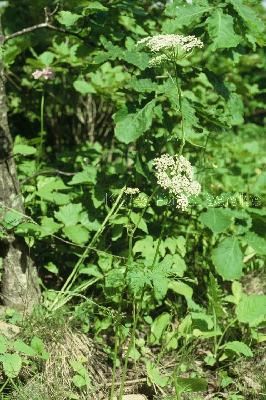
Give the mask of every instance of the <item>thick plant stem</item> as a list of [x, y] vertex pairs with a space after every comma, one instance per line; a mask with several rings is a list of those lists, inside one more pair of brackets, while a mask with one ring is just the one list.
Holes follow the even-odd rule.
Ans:
[[178, 76], [178, 72], [176, 63], [174, 63], [175, 77], [175, 84], [177, 88], [178, 98], [179, 108], [181, 116], [181, 133], [182, 133], [180, 150], [179, 151], [179, 155], [182, 155], [183, 150], [185, 143], [185, 135], [184, 118], [183, 113], [182, 94], [180, 82]]
[[[121, 293], [123, 294], [124, 290], [126, 286], [126, 279], [128, 271], [128, 268], [132, 259], [133, 240], [135, 232], [139, 225], [151, 201], [155, 195], [158, 189], [159, 188], [155, 188], [150, 197], [148, 198], [146, 206], [143, 209], [137, 222], [135, 226], [132, 230], [129, 236], [128, 252], [128, 256], [127, 260], [125, 273], [124, 278], [124, 283], [123, 288]], [[116, 334], [115, 343], [115, 345], [113, 361], [112, 378], [112, 382], [111, 391], [110, 393], [109, 400], [113, 400], [114, 394], [115, 381], [116, 367], [116, 363], [118, 355], [119, 343], [119, 336], [118, 338]], [[122, 294], [121, 297], [119, 304], [119, 308], [118, 312], [120, 316], [122, 309]], [[127, 366], [128, 360], [126, 363], [125, 374], [123, 373], [126, 377]], [[130, 218], [132, 207], [131, 207], [129, 213], [128, 218]], [[132, 200], [131, 202], [131, 206], [132, 206]], [[116, 332], [116, 327], [115, 330]]]
[[[136, 299], [134, 299], [133, 308], [134, 306], [133, 313], [133, 325], [131, 333], [130, 340], [127, 351], [121, 380], [121, 384], [119, 394], [118, 400], [122, 400], [122, 399], [124, 392], [124, 388], [128, 366], [128, 362], [130, 354], [134, 345], [134, 344], [136, 333], [137, 326], [140, 318], [142, 308], [142, 304], [145, 292], [145, 285], [142, 290], [140, 299], [137, 303]], [[160, 235], [155, 252], [152, 264], [151, 269], [153, 268], [156, 262], [158, 254], [159, 254], [159, 250], [165, 228], [165, 221], [167, 212], [165, 211], [163, 215], [162, 229]]]
[[124, 389], [126, 377], [126, 375], [128, 367], [128, 363], [130, 354], [133, 347], [136, 333], [137, 325], [139, 320], [142, 303], [144, 295], [144, 291], [143, 289], [140, 300], [138, 306], [136, 301], [134, 301], [133, 306], [134, 312], [133, 310], [134, 320], [133, 325], [131, 333], [130, 340], [127, 351], [121, 380], [121, 384], [119, 393], [118, 400], [122, 400], [122, 398], [124, 393]]

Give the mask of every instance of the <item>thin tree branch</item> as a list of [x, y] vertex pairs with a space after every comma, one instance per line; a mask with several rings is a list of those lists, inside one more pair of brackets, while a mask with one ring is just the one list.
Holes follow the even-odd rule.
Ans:
[[55, 31], [63, 34], [67, 34], [73, 36], [74, 36], [88, 44], [92, 44], [92, 42], [88, 43], [86, 39], [77, 33], [74, 32], [60, 27], [55, 26], [46, 21], [46, 22], [34, 25], [30, 27], [25, 28], [21, 30], [5, 36], [2, 36], [1, 41], [2, 43], [6, 43], [8, 41], [12, 39], [35, 31], [41, 29], [47, 29]]

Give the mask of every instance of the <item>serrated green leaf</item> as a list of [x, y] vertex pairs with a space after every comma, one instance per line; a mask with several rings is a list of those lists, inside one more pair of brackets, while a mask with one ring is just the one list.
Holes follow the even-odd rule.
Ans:
[[256, 253], [263, 256], [266, 255], [266, 240], [262, 237], [258, 235], [254, 232], [248, 232], [244, 237], [250, 247], [251, 246], [256, 252]]
[[212, 44], [210, 48], [214, 51], [218, 49], [230, 48], [235, 47], [240, 43], [241, 37], [236, 34], [234, 30], [234, 23], [233, 19], [231, 15], [224, 14], [221, 8], [217, 8], [211, 15], [207, 20], [207, 27], [209, 35], [212, 40]]
[[244, 266], [243, 261], [243, 255], [239, 245], [237, 237], [225, 238], [213, 251], [212, 254], [212, 260], [215, 266], [217, 273], [225, 280], [230, 280], [239, 279], [242, 275], [242, 270]]
[[73, 85], [76, 90], [77, 91], [82, 94], [95, 93], [96, 93], [96, 91], [92, 84], [87, 82], [83, 80], [77, 80], [73, 82]]
[[63, 229], [63, 233], [73, 242], [77, 244], [83, 244], [87, 242], [89, 238], [89, 234], [88, 230], [84, 227], [82, 225], [78, 224], [79, 225], [69, 225], [64, 227]]
[[239, 125], [241, 125], [244, 121], [244, 106], [243, 101], [241, 96], [236, 93], [231, 93], [228, 100], [226, 104], [226, 108], [230, 114], [230, 116], [227, 120], [228, 123], [234, 126]]
[[17, 354], [3, 354], [5, 355], [1, 356], [1, 360], [3, 365], [3, 369], [5, 374], [8, 378], [13, 378], [17, 377], [22, 367], [22, 361], [21, 357]]
[[24, 217], [21, 213], [15, 210], [10, 210], [12, 211], [7, 211], [4, 215], [3, 221], [1, 221], [1, 223], [4, 227], [6, 229], [10, 230], [14, 228], [20, 224], [23, 221]]
[[96, 167], [92, 165], [89, 165], [85, 167], [83, 171], [76, 173], [68, 184], [70, 185], [83, 184], [87, 183], [94, 184], [96, 183], [97, 169]]
[[118, 140], [124, 143], [128, 144], [137, 140], [144, 133], [149, 129], [152, 123], [153, 116], [153, 112], [155, 105], [155, 100], [151, 100], [150, 102], [146, 104], [143, 108], [134, 114], [128, 114], [121, 116], [117, 113], [115, 117], [116, 126], [115, 127], [115, 135]]
[[234, 352], [239, 355], [242, 354], [247, 357], [252, 357], [253, 355], [253, 354], [250, 348], [245, 343], [238, 341], [230, 341], [232, 342], [227, 342], [224, 347], [225, 350], [230, 350]]
[[21, 340], [16, 340], [13, 345], [14, 349], [18, 352], [20, 352], [28, 356], [35, 356], [37, 354], [35, 350], [31, 347], [25, 343]]
[[146, 365], [147, 374], [152, 383], [153, 383], [161, 387], [165, 387], [167, 385], [169, 378], [168, 376], [163, 376], [159, 371], [159, 370], [152, 362], [148, 361], [147, 360]]
[[170, 281], [168, 285], [168, 288], [172, 290], [176, 293], [183, 296], [188, 299], [192, 299], [193, 291], [193, 289], [189, 286], [183, 282], [177, 281]]
[[220, 233], [226, 230], [231, 224], [231, 218], [224, 209], [220, 208], [210, 208], [205, 212], [201, 213], [199, 217], [199, 221], [205, 225], [210, 229], [211, 229], [213, 233]]
[[183, 392], [203, 392], [207, 390], [208, 386], [208, 385], [207, 381], [203, 378], [188, 378], [176, 377], [175, 380], [177, 384]]
[[233, 6], [236, 11], [244, 23], [247, 28], [249, 32], [246, 36], [249, 41], [254, 45], [254, 44], [260, 37], [260, 36], [264, 29], [264, 21], [257, 17], [257, 16], [253, 9], [251, 8], [247, 5], [243, 4], [243, 0], [228, 0]]
[[140, 214], [136, 213], [132, 211], [131, 210], [130, 217], [131, 221], [135, 224], [136, 227], [146, 233], [148, 233], [148, 230], [147, 225], [144, 219], [142, 218], [140, 218]]
[[256, 327], [262, 322], [266, 320], [266, 295], [254, 295], [256, 294], [247, 296], [247, 295], [243, 296], [237, 305], [236, 310], [236, 314], [239, 321], [243, 323], [248, 323], [250, 327]]
[[73, 25], [81, 18], [82, 18], [82, 15], [80, 15], [73, 13], [69, 11], [60, 11], [56, 16], [56, 18], [60, 24], [65, 25], [63, 26], [69, 27]]
[[194, 4], [188, 4], [184, 6], [179, 5], [174, 2], [167, 5], [165, 10], [165, 14], [170, 17], [174, 17], [173, 21], [169, 19], [163, 24], [163, 30], [167, 33], [177, 33], [178, 30], [184, 26], [188, 26], [192, 24], [195, 25], [204, 14], [213, 10], [213, 8]]
[[41, 237], [46, 237], [44, 236], [52, 235], [58, 231], [61, 227], [61, 224], [56, 223], [53, 218], [51, 218], [44, 216], [41, 221]]
[[169, 313], [163, 312], [165, 313], [160, 314], [153, 322], [151, 326], [151, 331], [150, 342], [153, 344], [159, 344], [160, 342], [160, 338], [161, 338], [164, 331], [167, 327], [169, 324], [171, 320], [171, 316]]
[[77, 388], [81, 388], [85, 386], [86, 386], [86, 381], [84, 377], [80, 375], [77, 375], [77, 374], [73, 376], [72, 380], [74, 384]]
[[78, 222], [80, 222], [81, 213], [83, 209], [81, 202], [77, 204], [71, 203], [67, 205], [65, 205], [60, 207], [58, 211], [54, 213], [56, 219], [63, 223], [66, 227], [68, 226], [72, 226], [77, 225]]

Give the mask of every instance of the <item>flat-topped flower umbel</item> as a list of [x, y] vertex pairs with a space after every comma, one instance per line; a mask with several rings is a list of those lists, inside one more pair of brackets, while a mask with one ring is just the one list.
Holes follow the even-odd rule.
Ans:
[[176, 201], [176, 207], [184, 211], [187, 209], [189, 202], [189, 196], [198, 196], [201, 190], [201, 186], [199, 182], [194, 179], [194, 172], [193, 168], [191, 164], [185, 157], [181, 156], [172, 156], [165, 154], [160, 157], [153, 160], [154, 165], [156, 170], [155, 175], [156, 176], [158, 185], [169, 192], [172, 196], [173, 195]]
[[199, 39], [193, 35], [189, 36], [186, 36], [174, 34], [162, 34], [160, 35], [151, 36], [144, 38], [137, 42], [137, 45], [148, 48], [152, 52], [163, 52], [167, 50], [175, 49], [179, 48], [183, 50], [184, 52], [188, 52], [192, 51], [195, 47], [202, 48], [204, 43]]

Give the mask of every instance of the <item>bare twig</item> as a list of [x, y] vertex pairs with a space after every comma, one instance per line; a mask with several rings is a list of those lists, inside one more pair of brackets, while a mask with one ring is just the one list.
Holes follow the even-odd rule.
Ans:
[[13, 33], [9, 35], [4, 36], [2, 40], [2, 43], [6, 43], [8, 41], [12, 39], [35, 31], [41, 29], [47, 29], [59, 32], [60, 33], [66, 34], [77, 37], [78, 38], [88, 44], [87, 40], [79, 34], [69, 30], [55, 26], [46, 21], [46, 22], [34, 25], [30, 27], [25, 28], [19, 31]]
[[51, 24], [51, 18], [58, 10], [58, 5], [55, 8], [51, 13], [46, 6], [44, 9], [44, 16], [45, 22], [28, 27], [21, 30], [5, 36], [4, 35], [0, 37], [0, 42], [3, 44], [14, 38], [33, 32], [40, 29], [46, 29], [55, 31], [64, 34], [74, 36], [81, 40], [87, 44], [93, 45], [93, 43], [88, 41], [84, 37], [77, 33]]

